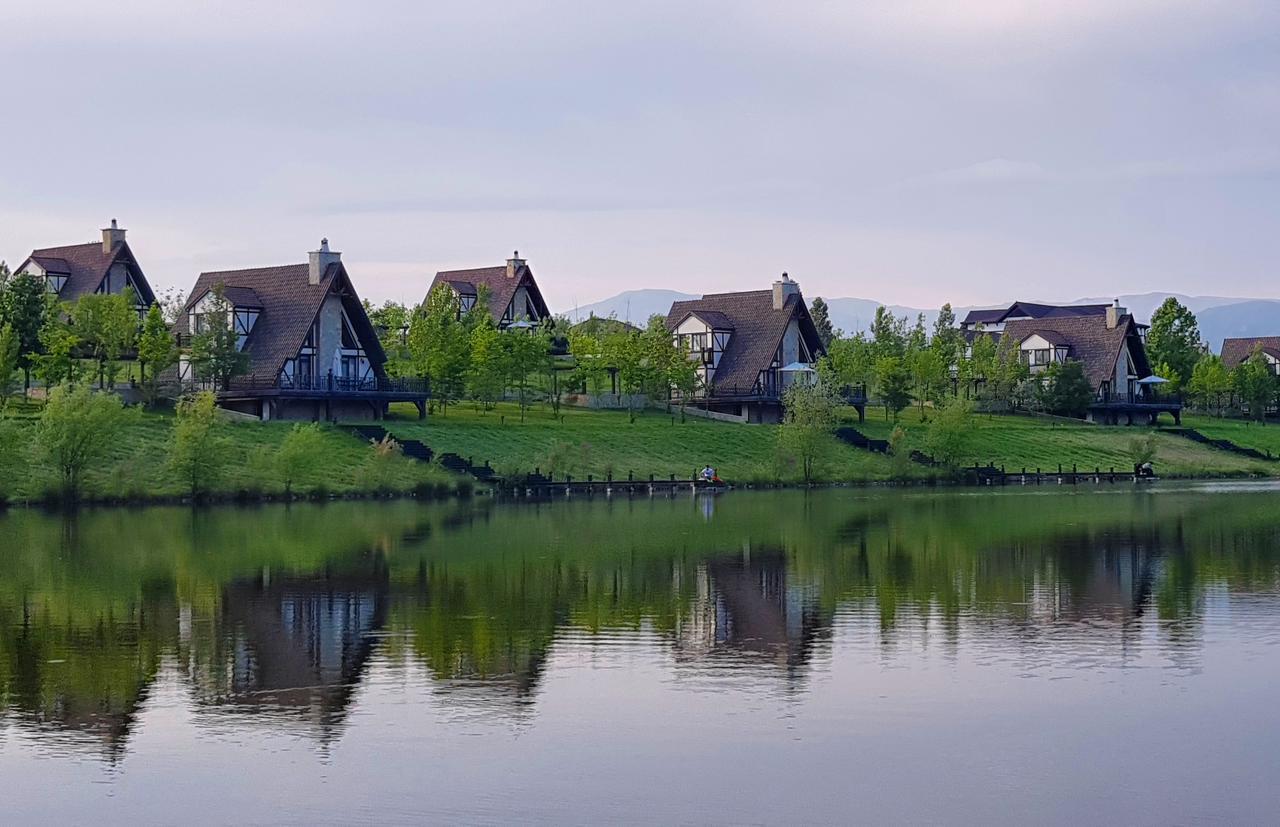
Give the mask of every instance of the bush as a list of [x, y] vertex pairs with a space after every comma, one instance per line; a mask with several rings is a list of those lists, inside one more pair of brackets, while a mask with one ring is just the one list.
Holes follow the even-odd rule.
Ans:
[[230, 460], [230, 440], [222, 433], [223, 425], [213, 392], [204, 392], [184, 397], [178, 402], [170, 450], [169, 463], [182, 480], [189, 494], [195, 499], [210, 492], [222, 477]]
[[972, 425], [973, 404], [968, 399], [954, 398], [938, 408], [928, 430], [925, 443], [925, 449], [935, 460], [948, 466], [956, 466], [962, 457], [966, 434]]
[[59, 385], [50, 391], [36, 430], [35, 442], [43, 457], [53, 466], [58, 476], [57, 495], [73, 501], [81, 495], [84, 471], [104, 456], [110, 446], [118, 437], [127, 416], [119, 397], [109, 393], [94, 393], [88, 387]]
[[299, 424], [294, 425], [275, 452], [274, 461], [276, 472], [283, 484], [286, 495], [292, 495], [294, 486], [301, 482], [313, 482], [323, 463], [325, 448], [324, 436], [319, 425], [315, 423]]

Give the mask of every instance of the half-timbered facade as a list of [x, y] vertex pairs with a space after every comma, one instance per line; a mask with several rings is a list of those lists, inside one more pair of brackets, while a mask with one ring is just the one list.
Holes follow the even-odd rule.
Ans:
[[112, 219], [110, 226], [101, 230], [101, 241], [67, 246], [36, 249], [14, 270], [15, 274], [26, 274], [42, 279], [48, 291], [64, 302], [73, 303], [83, 295], [120, 293], [131, 289], [141, 312], [155, 302], [154, 294], [126, 239], [126, 230], [119, 227], [116, 220]]
[[699, 384], [691, 402], [712, 412], [729, 414], [751, 422], [777, 422], [781, 416], [781, 397], [791, 382], [811, 380], [813, 366], [824, 350], [797, 283], [785, 275], [768, 290], [703, 295], [701, 299], [673, 303], [665, 323], [676, 344], [698, 365]]
[[[201, 273], [175, 326], [180, 343], [187, 343], [210, 327], [210, 313], [225, 312], [236, 337], [236, 347], [248, 355], [248, 372], [215, 391], [224, 407], [265, 418], [326, 420], [382, 418], [390, 401], [412, 401], [423, 416], [427, 396], [425, 382], [387, 378], [383, 366], [387, 359], [338, 253], [330, 250], [326, 239], [306, 264]], [[177, 377], [184, 386], [207, 385], [184, 352], [179, 364]]]
[[437, 272], [433, 280], [428, 295], [443, 283], [457, 295], [461, 312], [467, 312], [474, 306], [482, 290], [487, 292], [490, 313], [496, 326], [504, 329], [514, 324], [538, 324], [550, 318], [550, 312], [529, 266], [516, 252], [503, 266]]
[[1255, 352], [1260, 352], [1269, 368], [1274, 373], [1280, 376], [1280, 337], [1273, 336], [1269, 337], [1246, 337], [1228, 338], [1224, 340], [1221, 352], [1221, 357], [1227, 370], [1233, 370], [1251, 358]]

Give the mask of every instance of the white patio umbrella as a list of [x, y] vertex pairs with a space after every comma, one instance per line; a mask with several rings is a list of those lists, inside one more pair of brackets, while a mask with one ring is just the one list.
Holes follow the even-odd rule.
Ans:
[[1136, 384], [1143, 385], [1156, 385], [1168, 383], [1170, 380], [1158, 376], [1152, 375], [1137, 381]]
[[780, 369], [782, 372], [797, 373], [816, 373], [816, 370], [806, 363], [802, 363], [797, 361], [785, 366]]

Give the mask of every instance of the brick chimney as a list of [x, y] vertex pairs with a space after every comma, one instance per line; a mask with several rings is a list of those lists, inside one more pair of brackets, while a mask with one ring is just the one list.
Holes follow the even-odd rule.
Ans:
[[309, 265], [308, 282], [312, 285], [318, 285], [325, 272], [331, 264], [339, 262], [341, 257], [341, 252], [330, 251], [327, 238], [322, 238], [319, 249], [309, 253]]
[[1113, 329], [1117, 327], [1121, 319], [1127, 312], [1126, 308], [1121, 306], [1118, 299], [1115, 299], [1112, 306], [1106, 308], [1106, 325], [1108, 329]]
[[110, 223], [110, 227], [101, 229], [103, 249], [104, 255], [110, 255], [125, 241], [126, 230], [118, 227], [117, 220], [113, 218]]
[[508, 259], [506, 263], [506, 270], [505, 274], [507, 278], [514, 278], [522, 267], [526, 264], [525, 260], [519, 257], [518, 251], [514, 251], [512, 258]]
[[773, 282], [773, 308], [778, 311], [783, 309], [789, 296], [800, 294], [800, 288], [797, 282], [791, 280], [785, 271], [780, 280]]

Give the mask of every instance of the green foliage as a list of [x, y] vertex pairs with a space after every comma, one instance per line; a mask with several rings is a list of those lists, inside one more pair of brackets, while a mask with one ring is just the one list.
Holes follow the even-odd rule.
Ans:
[[370, 449], [361, 468], [361, 475], [364, 485], [374, 491], [383, 492], [390, 490], [395, 471], [395, 466], [402, 456], [402, 446], [387, 433], [380, 441], [370, 441]]
[[827, 355], [818, 362], [819, 375], [832, 387], [861, 385], [871, 389], [875, 381], [875, 349], [861, 332], [850, 338], [839, 338], [832, 341], [827, 350]]
[[1176, 376], [1162, 376], [1167, 379], [1186, 379], [1190, 377], [1202, 353], [1200, 335], [1196, 316], [1175, 298], [1170, 295], [1152, 315], [1146, 346], [1152, 364], [1168, 366]]
[[602, 357], [604, 362], [616, 370], [620, 393], [627, 396], [629, 421], [634, 424], [636, 417], [636, 407], [635, 398], [642, 394], [649, 383], [649, 376], [644, 344], [640, 334], [628, 332], [617, 332], [606, 335], [602, 343]]
[[823, 382], [807, 383], [797, 381], [790, 384], [783, 392], [784, 420], [779, 429], [779, 443], [782, 450], [795, 457], [800, 465], [803, 482], [809, 483], [816, 479], [817, 466], [829, 444], [830, 433], [835, 426], [838, 401]]
[[876, 361], [888, 357], [903, 357], [906, 351], [908, 335], [906, 317], [896, 318], [885, 306], [879, 306], [876, 311], [871, 326], [871, 343]]
[[1219, 356], [1206, 354], [1196, 363], [1187, 386], [1188, 391], [1193, 401], [1204, 410], [1212, 411], [1219, 416], [1223, 414], [1224, 400], [1229, 399], [1233, 387], [1231, 374]]
[[470, 332], [470, 362], [467, 379], [467, 389], [470, 396], [481, 405], [482, 410], [490, 410], [502, 397], [510, 370], [508, 364], [509, 354], [503, 339], [503, 335], [487, 317]]
[[1154, 462], [1158, 453], [1159, 444], [1154, 433], [1149, 433], [1143, 436], [1132, 437], [1129, 444], [1129, 456], [1135, 467]]
[[973, 425], [973, 403], [969, 400], [957, 397], [938, 407], [929, 424], [925, 442], [925, 451], [936, 460], [948, 466], [957, 466], [962, 459], [967, 435]]
[[36, 366], [36, 360], [41, 348], [41, 331], [51, 310], [52, 302], [43, 280], [27, 273], [15, 276], [7, 275], [0, 280], [0, 320], [12, 326], [19, 340], [19, 353], [18, 364], [25, 372]]
[[207, 310], [203, 316], [204, 330], [193, 335], [190, 352], [190, 361], [198, 379], [211, 383], [218, 388], [227, 388], [233, 378], [244, 374], [248, 368], [248, 355], [238, 350], [238, 337], [235, 332], [232, 316], [233, 307], [225, 297], [224, 285], [214, 286]]
[[618, 326], [606, 327], [585, 322], [572, 328], [568, 333], [569, 349], [575, 363], [575, 379], [588, 393], [601, 394], [609, 375], [609, 367], [604, 360], [604, 338], [608, 335], [628, 332], [627, 328]]
[[143, 372], [143, 388], [149, 402], [153, 402], [158, 393], [158, 382], [160, 374], [178, 360], [178, 349], [165, 321], [161, 307], [157, 304], [152, 304], [145, 317], [141, 334], [138, 341], [138, 356]]
[[136, 308], [136, 296], [131, 288], [119, 293], [98, 293], [82, 295], [71, 308], [71, 321], [80, 343], [98, 363], [101, 386], [105, 388], [115, 387], [120, 368], [119, 360], [125, 353], [133, 348], [138, 336], [139, 324]]
[[840, 331], [835, 330], [829, 315], [829, 308], [823, 297], [815, 297], [809, 307], [810, 315], [824, 348], [830, 345], [832, 341], [840, 337]]
[[506, 354], [505, 363], [508, 370], [508, 383], [516, 388], [521, 421], [523, 422], [531, 401], [530, 394], [530, 379], [544, 367], [548, 354], [546, 337], [530, 330], [517, 328], [504, 331], [502, 337]]
[[912, 402], [911, 383], [911, 373], [900, 356], [882, 356], [877, 360], [875, 372], [877, 393], [886, 413], [886, 417], [892, 416], [895, 422], [899, 414]]
[[363, 305], [387, 358], [384, 368], [389, 376], [398, 377], [412, 375], [412, 359], [407, 344], [408, 332], [413, 312], [402, 303], [387, 300], [381, 307], [374, 308], [366, 299]]
[[40, 334], [40, 344], [42, 352], [37, 358], [36, 371], [47, 387], [74, 383], [79, 379], [80, 363], [75, 353], [81, 341], [58, 312], [50, 312], [45, 318]]
[[1042, 380], [1037, 390], [1038, 401], [1045, 411], [1061, 416], [1084, 417], [1094, 397], [1094, 390], [1086, 377], [1081, 363], [1074, 360], [1052, 363], [1042, 374]]
[[9, 399], [15, 391], [18, 383], [20, 348], [20, 341], [17, 333], [11, 324], [5, 322], [0, 329], [0, 401], [7, 405]]
[[314, 484], [320, 481], [320, 473], [324, 465], [326, 443], [320, 427], [317, 423], [299, 423], [294, 425], [282, 441], [274, 456], [274, 460], [277, 476], [282, 481], [286, 495], [291, 495], [296, 484]]
[[183, 482], [187, 492], [193, 497], [198, 497], [211, 491], [221, 480], [229, 463], [230, 441], [226, 436], [214, 393], [208, 391], [186, 396], [179, 400], [176, 410], [176, 417], [170, 445], [169, 464]]
[[119, 396], [109, 393], [95, 393], [85, 386], [57, 385], [50, 390], [36, 430], [36, 446], [58, 475], [61, 494], [70, 500], [80, 497], [83, 476], [86, 469], [104, 456], [127, 419]]
[[947, 378], [947, 366], [939, 352], [931, 348], [921, 348], [910, 353], [910, 368], [915, 396], [923, 413], [926, 401], [938, 402], [942, 397]]
[[1277, 384], [1276, 377], [1259, 347], [1249, 358], [1235, 369], [1232, 376], [1234, 390], [1246, 405], [1251, 418], [1264, 424], [1266, 411], [1276, 400]]
[[430, 380], [433, 401], [446, 413], [449, 405], [460, 398], [464, 392], [469, 364], [470, 349], [469, 332], [461, 319], [459, 298], [447, 284], [440, 284], [430, 294], [425, 305], [414, 314], [408, 334], [408, 348], [415, 371]]
[[903, 480], [909, 477], [912, 466], [911, 451], [907, 431], [899, 424], [895, 424], [888, 440], [888, 450], [891, 463], [892, 475], [895, 480]]
[[964, 337], [956, 325], [956, 317], [951, 305], [947, 303], [942, 306], [935, 322], [930, 346], [937, 352], [947, 370], [959, 364], [964, 352]]

